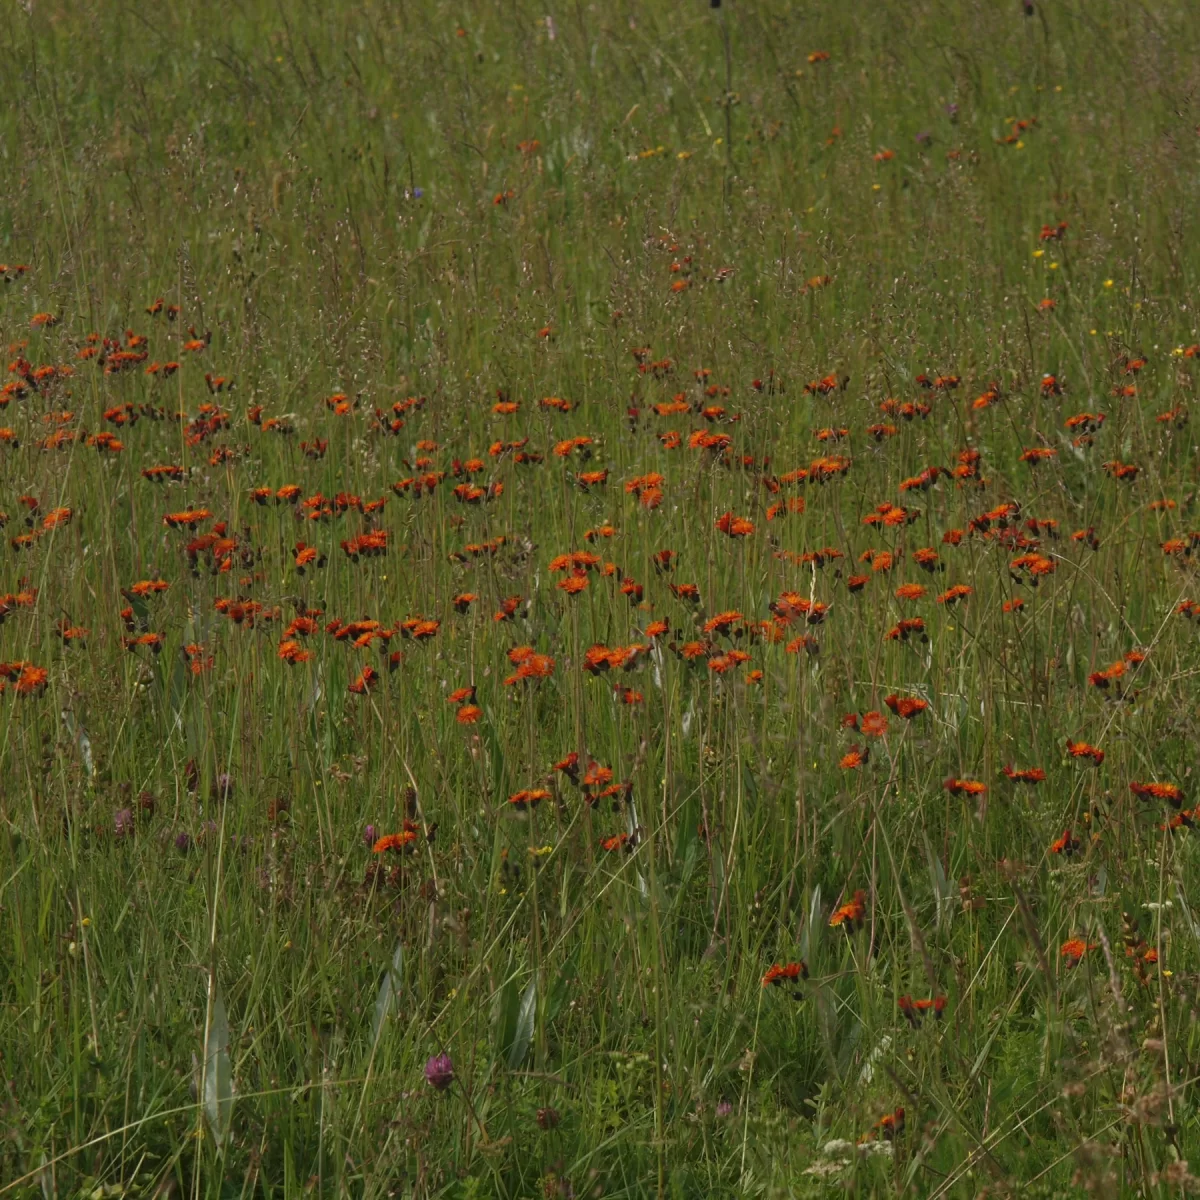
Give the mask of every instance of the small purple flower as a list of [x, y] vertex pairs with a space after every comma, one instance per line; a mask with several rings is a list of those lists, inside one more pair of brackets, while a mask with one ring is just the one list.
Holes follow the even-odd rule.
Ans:
[[945, 105], [945, 111], [949, 119], [952, 123], [956, 122], [959, 110], [958, 104], [952, 102]]
[[454, 1070], [452, 1060], [448, 1054], [440, 1054], [429, 1059], [425, 1066], [425, 1077], [428, 1083], [439, 1091], [446, 1091], [454, 1081]]
[[114, 815], [114, 835], [118, 838], [124, 838], [132, 835], [134, 830], [134, 816], [131, 808], [123, 808], [116, 811]]
[[412, 190], [412, 195], [414, 199], [419, 200], [424, 196], [424, 190], [420, 187], [414, 187]]
[[217, 775], [212, 785], [213, 800], [226, 801], [232, 797], [233, 791], [233, 781], [231, 776], [225, 772]]
[[369, 849], [373, 846], [378, 837], [377, 828], [374, 824], [368, 824], [365, 828], [362, 839], [365, 846]]
[[718, 1103], [715, 1110], [715, 1113], [718, 1119], [723, 1119], [731, 1115], [733, 1108], [731, 1103], [723, 1100]]
[[186, 853], [192, 848], [192, 838], [187, 832], [182, 831], [174, 838], [174, 844], [177, 850], [182, 853]]
[[931, 132], [926, 130], [918, 132], [914, 137], [919, 146], [927, 146], [932, 143], [933, 137]]

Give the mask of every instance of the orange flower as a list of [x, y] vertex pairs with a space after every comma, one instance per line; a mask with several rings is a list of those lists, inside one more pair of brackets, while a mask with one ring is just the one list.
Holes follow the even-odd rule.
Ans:
[[1005, 776], [1014, 782], [1033, 784], [1042, 783], [1046, 778], [1046, 771], [1041, 768], [1013, 769], [1011, 765], [1006, 764], [1002, 769]]
[[1144, 782], [1132, 781], [1129, 786], [1132, 793], [1142, 798], [1152, 798], [1166, 801], [1176, 808], [1180, 807], [1183, 794], [1181, 787], [1172, 783], [1158, 782]]
[[1096, 948], [1096, 944], [1086, 942], [1083, 938], [1072, 938], [1064, 942], [1060, 948], [1060, 954], [1065, 966], [1069, 969], [1077, 966], [1089, 951]]
[[885, 698], [885, 703], [890, 710], [905, 720], [910, 720], [927, 710], [930, 706], [928, 701], [915, 697], [902, 697], [896, 694], [891, 694]]
[[418, 838], [415, 830], [407, 829], [401, 832], [385, 835], [376, 840], [372, 847], [373, 853], [380, 854], [391, 851], [399, 851], [411, 845]]
[[19, 696], [31, 696], [43, 694], [48, 685], [48, 670], [29, 663], [24, 663], [21, 668], [15, 683], [15, 690]]
[[937, 598], [937, 603], [948, 606], [952, 605], [964, 599], [971, 594], [973, 589], [969, 586], [960, 584], [954, 586], [942, 593]]
[[830, 918], [829, 924], [831, 927], [844, 926], [848, 933], [853, 933], [856, 926], [862, 923], [865, 915], [866, 893], [860, 888], [854, 894], [853, 898], [836, 909]]
[[969, 779], [961, 779], [952, 777], [945, 780], [943, 784], [944, 789], [954, 795], [962, 794], [969, 795], [983, 795], [987, 790], [986, 786], [981, 782]]
[[747, 518], [736, 517], [730, 512], [726, 512], [714, 523], [717, 529], [732, 538], [746, 537], [754, 533], [755, 525]]
[[1073, 839], [1071, 829], [1067, 829], [1060, 838], [1056, 839], [1050, 846], [1051, 853], [1068, 857], [1079, 850], [1080, 844], [1077, 840]]
[[776, 986], [808, 979], [809, 975], [807, 964], [803, 960], [784, 965], [776, 964], [771, 966], [764, 975], [762, 981], [762, 986]]
[[508, 798], [508, 803], [516, 810], [523, 811], [527, 808], [535, 808], [541, 801], [551, 798], [551, 792], [545, 788], [535, 788], [533, 789], [524, 789], [515, 793]]
[[365, 695], [378, 683], [378, 672], [373, 668], [368, 666], [363, 669], [355, 680], [349, 684], [349, 690], [352, 694]]

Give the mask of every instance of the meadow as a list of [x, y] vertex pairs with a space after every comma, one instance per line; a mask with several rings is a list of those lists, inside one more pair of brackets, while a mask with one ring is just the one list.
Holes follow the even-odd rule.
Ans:
[[0, 17], [0, 334], [0, 1179], [0, 1197], [200, 1197], [1182, 1196], [1200, 1189], [1200, 1017], [1198, 456], [1190, 414], [1199, 375], [1200, 27], [1181, 0], [921, 0], [900, 4], [351, 0], [165, 5], [27, 0]]

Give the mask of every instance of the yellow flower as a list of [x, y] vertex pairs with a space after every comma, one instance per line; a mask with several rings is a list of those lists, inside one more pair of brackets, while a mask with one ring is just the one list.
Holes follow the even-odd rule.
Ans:
[[1110, 278], [1111, 279], [1106, 279], [1103, 283], [1103, 287], [1107, 289], [1111, 289], [1114, 285], [1114, 280]]
[[1049, 270], [1057, 270], [1059, 266], [1058, 262], [1054, 261], [1049, 264]]
[[872, 191], [877, 191], [881, 190], [881, 186], [878, 182], [872, 185]]
[[1037, 249], [1033, 252], [1033, 256], [1035, 259], [1039, 259], [1044, 256], [1045, 251], [1041, 249]]
[[677, 153], [677, 159], [683, 161], [690, 159], [691, 155], [691, 151], [681, 151]]

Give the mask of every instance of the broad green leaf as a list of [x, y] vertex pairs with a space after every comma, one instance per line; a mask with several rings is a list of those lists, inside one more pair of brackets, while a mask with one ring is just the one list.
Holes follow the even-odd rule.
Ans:
[[403, 980], [403, 944], [398, 942], [389, 966], [385, 971], [378, 991], [372, 1024], [371, 1040], [373, 1046], [377, 1043], [389, 1015], [395, 998], [401, 987]]
[[497, 1058], [507, 1058], [513, 1048], [517, 1024], [519, 997], [515, 979], [509, 977], [496, 994], [494, 1002], [493, 1022], [494, 1046]]
[[214, 981], [210, 985], [213, 990], [210, 1017], [204, 1047], [205, 1068], [203, 1101], [205, 1116], [211, 1133], [218, 1148], [222, 1147], [229, 1132], [233, 1101], [231, 1061], [229, 1055], [229, 1027], [224, 1003]]
[[508, 1054], [508, 1067], [515, 1070], [524, 1061], [532, 1041], [536, 1016], [537, 1000], [537, 978], [536, 973], [522, 994], [512, 1044]]

